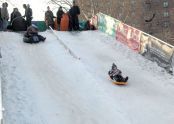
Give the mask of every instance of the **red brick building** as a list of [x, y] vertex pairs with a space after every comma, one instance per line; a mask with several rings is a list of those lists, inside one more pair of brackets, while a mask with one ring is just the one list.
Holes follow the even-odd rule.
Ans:
[[161, 39], [174, 45], [174, 0], [77, 0], [78, 3], [81, 9], [81, 18], [89, 18], [94, 14], [100, 12], [104, 13], [124, 22], [125, 23], [137, 28], [143, 31], [153, 35]]

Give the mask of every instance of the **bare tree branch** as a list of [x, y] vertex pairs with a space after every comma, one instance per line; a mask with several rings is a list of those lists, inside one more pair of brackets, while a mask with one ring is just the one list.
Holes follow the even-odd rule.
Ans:
[[[69, 1], [71, 0], [52, 0], [48, 1], [48, 4], [52, 4], [58, 6], [62, 6], [62, 8], [66, 11], [68, 11], [71, 6], [72, 6], [72, 2]], [[53, 8], [55, 9], [58, 7]]]
[[68, 0], [50, 0], [49, 3], [55, 4], [61, 6], [65, 6], [63, 5], [71, 7], [72, 6], [72, 2], [71, 2]]
[[[67, 11], [68, 11], [68, 8], [64, 6], [68, 6], [69, 8], [72, 7], [72, 1], [70, 0], [51, 0], [47, 3], [56, 5], [61, 6]], [[83, 15], [85, 18], [86, 19], [87, 19], [88, 21], [89, 17], [88, 13], [85, 13], [88, 11], [84, 8], [81, 8], [81, 11]], [[91, 18], [92, 16], [93, 15], [95, 14], [94, 8], [92, 6], [91, 9], [90, 13], [92, 13]], [[93, 0], [90, 0], [90, 4], [93, 6], [94, 6]], [[79, 3], [81, 2], [77, 1], [75, 2]]]

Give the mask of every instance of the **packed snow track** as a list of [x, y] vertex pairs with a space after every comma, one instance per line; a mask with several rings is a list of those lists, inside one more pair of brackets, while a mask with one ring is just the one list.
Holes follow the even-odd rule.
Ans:
[[[51, 31], [47, 31], [40, 34], [47, 38], [46, 41], [38, 44], [27, 44], [22, 41], [23, 37], [21, 33], [4, 32], [0, 32], [0, 43], [2, 58], [0, 59], [1, 65], [0, 66], [2, 83], [3, 105], [5, 109], [4, 114], [4, 124], [173, 124], [174, 120], [174, 77], [168, 74], [154, 63], [147, 60], [140, 55], [130, 50], [125, 46], [120, 43], [115, 41], [115, 39], [105, 34], [98, 31], [74, 32], [56, 32], [56, 34], [77, 56], [81, 58], [80, 60], [73, 58], [69, 53], [58, 41]], [[119, 86], [112, 84], [107, 74], [113, 62], [117, 64], [118, 68], [121, 69], [124, 76], [129, 75], [129, 80], [128, 85], [124, 86]]]

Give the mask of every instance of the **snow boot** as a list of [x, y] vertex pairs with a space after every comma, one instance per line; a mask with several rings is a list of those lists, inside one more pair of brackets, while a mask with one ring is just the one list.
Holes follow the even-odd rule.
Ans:
[[124, 82], [127, 82], [128, 80], [128, 75], [124, 80]]

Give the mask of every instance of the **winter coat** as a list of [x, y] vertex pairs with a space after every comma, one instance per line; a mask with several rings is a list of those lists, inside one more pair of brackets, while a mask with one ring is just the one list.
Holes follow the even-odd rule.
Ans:
[[51, 25], [55, 24], [54, 23], [54, 19], [53, 21], [54, 16], [52, 12], [53, 11], [46, 11], [45, 14], [45, 21], [48, 26]]
[[61, 20], [60, 29], [62, 31], [68, 31], [69, 29], [69, 16], [66, 12], [65, 15], [64, 13]]
[[63, 10], [58, 10], [57, 15], [57, 23], [60, 24], [63, 13], [64, 14]]
[[115, 68], [116, 69], [112, 69], [109, 71], [109, 75], [114, 77], [118, 75], [121, 75], [122, 73], [119, 69]]
[[41, 41], [45, 41], [46, 38], [38, 34], [38, 30], [37, 26], [33, 25], [32, 25], [28, 27], [27, 30], [27, 31], [24, 35], [23, 41], [26, 43], [39, 43]]
[[30, 8], [26, 8], [25, 11], [25, 15], [24, 15], [28, 21], [29, 18], [31, 21], [32, 17], [32, 9]]
[[1, 7], [0, 10], [0, 20], [2, 20], [1, 15]]
[[0, 9], [0, 32], [2, 30], [3, 26], [2, 27], [3, 24], [1, 16], [1, 7]]
[[116, 81], [119, 82], [126, 82], [127, 80], [128, 79], [124, 79], [122, 76], [122, 72], [118, 69], [116, 68], [112, 68], [108, 73], [111, 79]]
[[90, 30], [90, 22], [88, 21], [87, 20], [84, 26], [84, 30]]
[[17, 17], [21, 17], [21, 13], [17, 11], [18, 12], [12, 12], [11, 14], [11, 18], [10, 22], [12, 23], [16, 18], [17, 20]]
[[25, 20], [21, 15], [22, 14], [18, 11], [14, 12], [12, 12], [11, 15], [11, 29], [15, 31], [26, 31], [27, 27]]
[[23, 40], [26, 44], [27, 43], [33, 44], [34, 43], [39, 43], [40, 41], [44, 42], [46, 38], [45, 38], [42, 36], [38, 34], [34, 34], [30, 37], [25, 37], [24, 35]]
[[80, 14], [80, 10], [78, 6], [74, 6], [70, 8], [72, 9], [69, 10], [70, 19], [70, 23], [71, 27], [70, 25], [70, 30], [72, 30], [72, 29], [76, 31], [77, 30], [79, 30], [79, 22], [78, 15]]
[[25, 19], [22, 17], [17, 17], [12, 23], [12, 29], [15, 31], [26, 31], [27, 29], [27, 25]]
[[79, 15], [80, 14], [80, 10], [78, 6], [74, 6], [70, 8], [72, 9], [69, 10], [69, 13], [71, 17], [75, 17]]
[[9, 18], [9, 14], [7, 8], [8, 7], [4, 7], [2, 8], [1, 9], [1, 18], [4, 20], [8, 20]]

